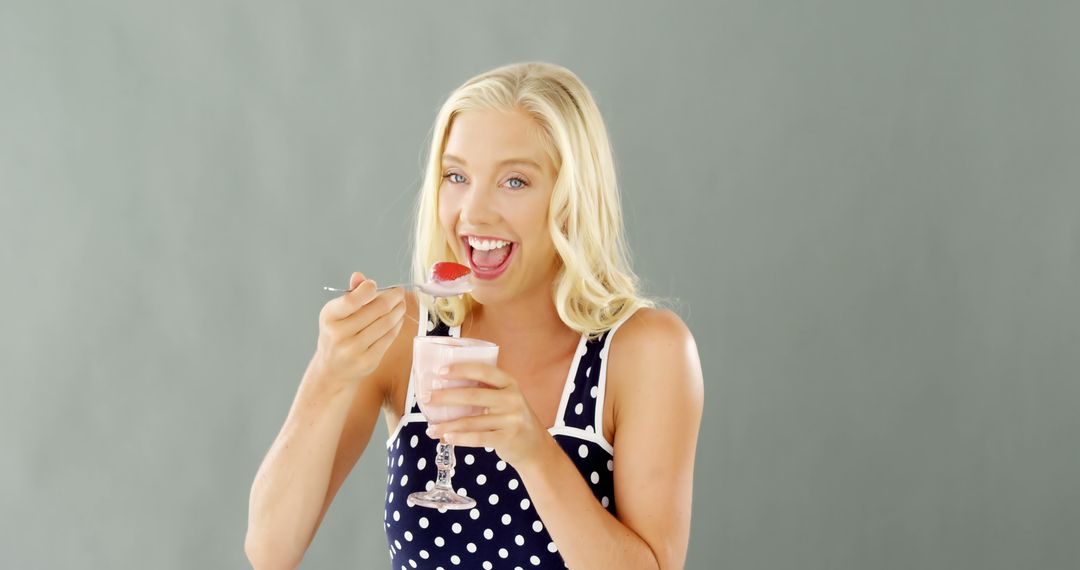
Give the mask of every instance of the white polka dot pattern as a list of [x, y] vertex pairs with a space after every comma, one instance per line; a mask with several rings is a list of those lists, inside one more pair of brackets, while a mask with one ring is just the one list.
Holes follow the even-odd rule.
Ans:
[[[392, 569], [429, 568], [442, 569], [563, 568], [565, 564], [514, 467], [504, 462], [492, 448], [456, 447], [453, 481], [459, 493], [477, 499], [476, 508], [461, 511], [428, 509], [414, 505], [407, 500], [410, 493], [432, 488], [436, 472], [434, 461], [436, 441], [427, 436], [419, 407], [413, 402], [406, 421], [397, 430], [387, 446], [387, 485], [384, 520]], [[553, 438], [578, 470], [599, 504], [614, 514], [614, 480], [611, 447], [595, 429], [600, 419], [596, 409], [601, 406], [604, 347], [610, 334], [609, 330], [598, 341], [582, 341], [572, 363], [574, 372], [568, 376], [565, 401], [560, 402], [560, 430], [553, 430]], [[441, 323], [429, 329], [431, 335], [447, 336], [448, 328]]]

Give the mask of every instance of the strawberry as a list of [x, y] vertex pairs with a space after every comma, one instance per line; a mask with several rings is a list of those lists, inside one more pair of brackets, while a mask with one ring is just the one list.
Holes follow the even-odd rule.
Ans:
[[458, 279], [471, 273], [470, 269], [467, 266], [453, 262], [436, 262], [431, 269], [431, 280], [435, 282], [448, 282]]

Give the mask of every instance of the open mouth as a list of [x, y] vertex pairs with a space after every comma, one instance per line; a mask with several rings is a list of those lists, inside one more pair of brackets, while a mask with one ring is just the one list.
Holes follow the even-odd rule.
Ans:
[[509, 266], [517, 249], [515, 242], [508, 242], [505, 246], [488, 250], [483, 250], [475, 248], [470, 245], [467, 237], [463, 237], [462, 241], [469, 261], [470, 268], [476, 277], [483, 280], [491, 280], [500, 276]]

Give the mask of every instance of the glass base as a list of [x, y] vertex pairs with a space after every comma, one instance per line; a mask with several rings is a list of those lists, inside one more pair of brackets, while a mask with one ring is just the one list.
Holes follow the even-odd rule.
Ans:
[[433, 488], [431, 491], [415, 492], [409, 495], [407, 499], [407, 504], [439, 509], [440, 510], [466, 510], [474, 508], [477, 505], [475, 499], [460, 495], [451, 490]]

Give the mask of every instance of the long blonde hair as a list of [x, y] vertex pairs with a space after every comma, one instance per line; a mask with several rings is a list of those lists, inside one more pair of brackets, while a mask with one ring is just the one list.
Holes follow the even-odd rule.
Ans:
[[[548, 229], [561, 264], [551, 292], [560, 319], [571, 329], [595, 339], [624, 316], [640, 307], [655, 307], [655, 302], [639, 293], [639, 280], [631, 269], [610, 142], [598, 108], [590, 92], [575, 74], [561, 66], [540, 62], [529, 62], [499, 67], [471, 78], [452, 92], [441, 107], [434, 124], [424, 180], [417, 200], [413, 269], [415, 282], [425, 282], [433, 262], [457, 259], [438, 219], [438, 193], [442, 178], [442, 156], [453, 119], [457, 114], [474, 108], [507, 111], [524, 110], [540, 124], [545, 147], [558, 173], [549, 205]], [[450, 326], [460, 325], [475, 301], [468, 293], [462, 297], [438, 298], [434, 305], [422, 295], [429, 311]]]

